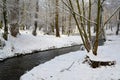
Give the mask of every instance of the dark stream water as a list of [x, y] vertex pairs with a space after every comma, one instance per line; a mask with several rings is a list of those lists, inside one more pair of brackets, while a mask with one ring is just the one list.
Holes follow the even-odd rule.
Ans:
[[45, 62], [50, 60], [51, 59], [52, 59], [57, 56], [70, 52], [80, 50], [80, 45], [76, 45], [78, 46], [73, 46], [59, 49], [51, 50], [40, 52], [33, 54], [22, 56], [9, 59], [6, 60], [2, 62], [0, 62], [0, 80], [19, 80], [20, 76], [24, 74], [26, 71], [30, 70], [34, 67]]

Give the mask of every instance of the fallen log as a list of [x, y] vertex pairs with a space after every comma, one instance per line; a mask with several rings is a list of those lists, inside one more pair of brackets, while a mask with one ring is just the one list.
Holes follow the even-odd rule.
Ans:
[[90, 59], [90, 57], [88, 56], [86, 56], [84, 61], [83, 62], [83, 63], [87, 63], [88, 64], [93, 68], [97, 68], [101, 66], [111, 66], [116, 64], [116, 61], [98, 61]]

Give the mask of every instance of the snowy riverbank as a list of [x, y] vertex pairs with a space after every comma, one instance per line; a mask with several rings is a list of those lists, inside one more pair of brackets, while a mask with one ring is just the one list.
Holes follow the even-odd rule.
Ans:
[[1, 60], [11, 57], [23, 54], [26, 54], [31, 53], [36, 50], [39, 51], [41, 51], [51, 49], [65, 47], [69, 46], [78, 45], [82, 43], [81, 38], [80, 40], [80, 36], [68, 36], [70, 37], [63, 35], [59, 38], [57, 38], [54, 36], [45, 35], [41, 35], [41, 33], [36, 36], [37, 37], [30, 35], [32, 34], [28, 31], [26, 31], [22, 32], [24, 31], [20, 32], [21, 34], [17, 36], [17, 38], [10, 36], [9, 37], [8, 41], [6, 41], [6, 46], [2, 49], [0, 49], [0, 60]]
[[38, 66], [34, 68], [30, 71], [23, 75], [20, 80], [120, 80], [120, 48], [120, 35], [118, 36], [111, 35], [113, 36], [107, 36], [107, 40], [104, 46], [100, 46], [99, 49], [98, 54], [98, 58], [101, 57], [112, 59], [116, 60], [116, 65], [114, 66], [108, 67], [110, 66], [95, 68], [97, 69], [92, 69], [89, 65], [85, 64], [82, 63], [84, 58], [86, 54], [86, 52], [84, 51], [71, 52], [71, 53], [59, 56], [53, 59], [52, 60]]

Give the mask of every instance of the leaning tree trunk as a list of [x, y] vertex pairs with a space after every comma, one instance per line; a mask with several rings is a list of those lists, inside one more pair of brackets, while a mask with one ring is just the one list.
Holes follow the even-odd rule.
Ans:
[[[90, 40], [88, 36], [87, 35], [86, 29], [85, 26], [85, 22], [84, 18], [82, 18], [85, 17], [85, 11], [84, 4], [84, 0], [82, 0], [83, 6], [83, 17], [82, 16], [79, 16], [80, 20], [81, 21], [77, 20], [80, 22], [80, 26], [78, 26], [78, 29], [80, 33], [83, 43], [87, 51], [89, 52], [91, 49], [90, 41], [88, 40]], [[80, 15], [82, 14], [81, 8], [80, 5], [79, 0], [76, 0], [78, 11]], [[76, 22], [76, 20], [74, 21]], [[78, 23], [76, 23], [76, 24], [77, 24]]]
[[59, 0], [56, 0], [56, 10], [55, 21], [56, 33], [56, 37], [60, 37], [59, 28], [59, 12], [58, 11], [59, 7], [58, 9]]
[[[85, 6], [85, 2], [86, 1], [82, 0], [82, 11], [83, 9], [82, 13], [83, 11], [83, 16], [86, 17]], [[83, 23], [85, 28], [86, 22], [83, 17]]]
[[6, 4], [6, 0], [3, 0], [3, 14], [4, 22], [3, 20], [4, 24], [4, 29], [3, 38], [6, 40], [8, 40], [8, 32], [7, 19], [7, 9]]
[[32, 33], [35, 37], [37, 34], [36, 30], [37, 31], [38, 24], [37, 20], [38, 18], [39, 6], [39, 0], [37, 0], [36, 3], [36, 8], [35, 19], [36, 19], [34, 23], [34, 29]]
[[[73, 16], [74, 19], [78, 28], [81, 38], [83, 42], [83, 44], [85, 47], [85, 48], [87, 51], [88, 52], [92, 51], [93, 55], [97, 55], [98, 46], [99, 36], [101, 31], [100, 29], [101, 25], [100, 23], [101, 17], [100, 19], [101, 15], [101, 0], [98, 0], [97, 9], [98, 10], [97, 13], [97, 19], [96, 19], [97, 21], [95, 22], [91, 21], [91, 11], [90, 6], [91, 8], [91, 1], [89, 4], [89, 19], [87, 19], [83, 16], [81, 15], [82, 11], [81, 13], [81, 7], [79, 1], [80, 0], [76, 0], [77, 6], [76, 4], [78, 11], [78, 12], [77, 14], [75, 8], [77, 8], [73, 6], [73, 4], [72, 0], [68, 0], [68, 3], [65, 3], [63, 0], [63, 2], [68, 8]], [[92, 54], [87, 54], [83, 63], [87, 62], [91, 67], [96, 68], [102, 66], [108, 66], [115, 65], [115, 61], [106, 61], [108, 60], [104, 61], [99, 61], [99, 60], [97, 61], [91, 58]], [[86, 30], [85, 29], [84, 24], [86, 24], [82, 21], [84, 21], [84, 20], [89, 22], [92, 23], [96, 24], [96, 34], [94, 44], [90, 44], [90, 37], [91, 39], [90, 35], [88, 35]], [[83, 23], [79, 24], [79, 20], [83, 22]], [[77, 18], [80, 17], [79, 19]], [[90, 23], [89, 26], [90, 28]]]

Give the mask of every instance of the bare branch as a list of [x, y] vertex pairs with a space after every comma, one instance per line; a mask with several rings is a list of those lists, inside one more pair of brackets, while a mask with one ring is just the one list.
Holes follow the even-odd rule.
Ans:
[[113, 13], [108, 19], [106, 22], [105, 20], [104, 27], [110, 20], [116, 13], [120, 8], [120, 5]]
[[75, 61], [73, 62], [72, 63], [69, 67], [62, 70], [59, 72], [64, 72], [65, 70], [69, 71], [72, 66], [74, 65]]
[[71, 13], [75, 13], [77, 15], [81, 17], [85, 20], [92, 23], [97, 24], [96, 22], [90, 20], [76, 12], [71, 9], [71, 7], [62, 0], [62, 1], [65, 5], [66, 6], [68, 7]]
[[92, 21], [83, 16], [76, 12], [73, 12], [77, 15], [80, 16], [85, 20], [92, 23], [97, 24], [95, 21]]

